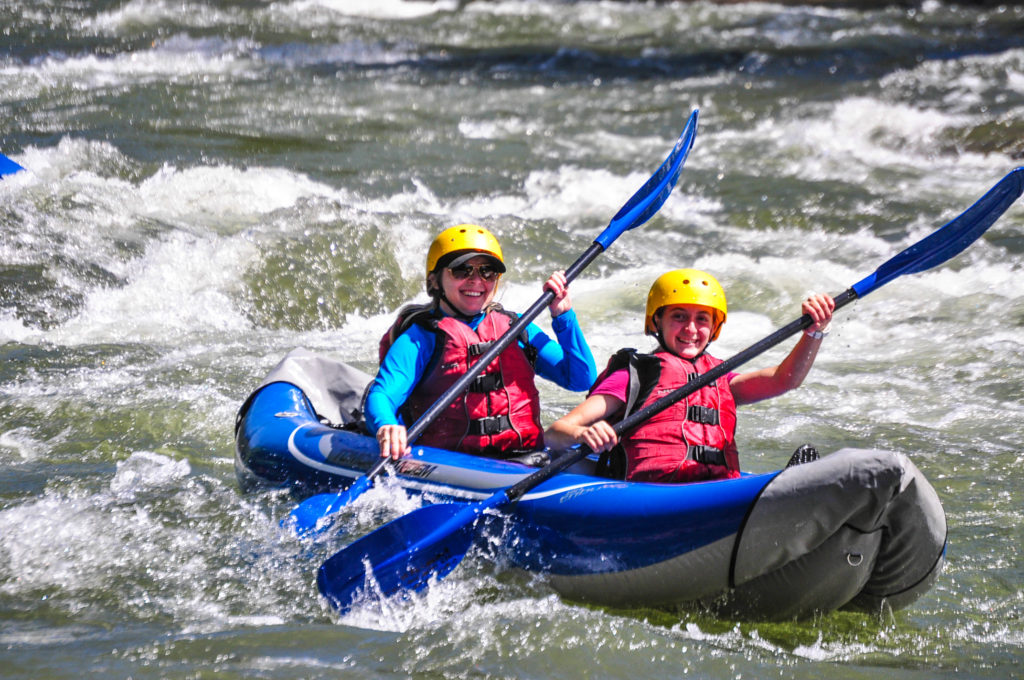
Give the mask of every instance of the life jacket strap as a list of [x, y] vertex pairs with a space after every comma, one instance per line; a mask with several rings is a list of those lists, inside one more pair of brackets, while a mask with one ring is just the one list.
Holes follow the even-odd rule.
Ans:
[[[524, 328], [521, 332], [518, 339], [527, 358], [531, 366], [535, 366], [538, 353], [538, 349], [528, 341], [528, 330]], [[484, 341], [486, 342], [475, 343], [468, 346], [467, 350], [470, 357], [475, 357], [480, 356], [489, 350], [495, 341]], [[504, 309], [499, 305], [494, 302], [488, 309], [502, 313], [509, 317], [514, 323], [519, 317], [519, 315]]]
[[724, 453], [721, 449], [704, 445], [688, 445], [687, 458], [703, 464], [710, 465], [726, 466], [727, 465]]
[[501, 373], [491, 373], [476, 377], [470, 384], [469, 391], [479, 393], [486, 393], [495, 391], [503, 387], [503, 378]]
[[718, 409], [696, 405], [689, 405], [687, 412], [687, 420], [707, 425], [718, 425], [720, 421]]
[[511, 423], [508, 415], [499, 415], [495, 416], [471, 420], [469, 424], [469, 434], [479, 436], [490, 436], [512, 429]]
[[493, 345], [493, 341], [487, 341], [485, 342], [475, 343], [468, 346], [468, 354], [471, 356], [479, 356], [483, 354]]

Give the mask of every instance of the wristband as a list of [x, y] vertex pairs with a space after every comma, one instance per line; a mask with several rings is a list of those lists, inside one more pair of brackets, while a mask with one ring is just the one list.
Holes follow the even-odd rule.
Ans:
[[828, 335], [830, 331], [830, 323], [824, 328], [816, 331], [804, 330], [804, 334], [811, 338], [816, 339], [822, 339]]

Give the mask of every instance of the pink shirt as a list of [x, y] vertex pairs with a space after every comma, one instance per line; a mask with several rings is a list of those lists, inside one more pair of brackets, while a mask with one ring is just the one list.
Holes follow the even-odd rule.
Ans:
[[610, 374], [596, 386], [592, 390], [591, 394], [596, 395], [600, 394], [614, 397], [625, 403], [627, 394], [628, 382], [629, 375], [627, 369], [620, 369]]
[[[616, 398], [625, 404], [626, 400], [628, 387], [628, 370], [624, 368], [610, 374], [596, 386], [592, 390], [591, 394], [596, 395], [600, 394], [610, 396]], [[730, 382], [738, 374], [731, 372], [726, 376]]]

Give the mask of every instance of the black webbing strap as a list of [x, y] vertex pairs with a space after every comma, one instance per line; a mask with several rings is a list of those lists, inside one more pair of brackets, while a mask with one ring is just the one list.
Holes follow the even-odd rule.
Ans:
[[696, 405], [690, 405], [687, 410], [687, 420], [707, 425], [718, 425], [720, 421], [718, 409]]
[[721, 449], [704, 445], [689, 445], [687, 453], [687, 458], [703, 464], [712, 465], [726, 466], [726, 461], [724, 453]]
[[469, 434], [476, 435], [490, 436], [512, 429], [510, 418], [506, 415], [501, 415], [471, 420], [469, 426]]

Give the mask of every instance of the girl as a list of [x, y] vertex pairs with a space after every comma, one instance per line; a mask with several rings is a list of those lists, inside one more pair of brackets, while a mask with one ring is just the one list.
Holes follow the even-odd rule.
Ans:
[[546, 434], [548, 445], [559, 450], [583, 442], [595, 452], [617, 452], [619, 464], [611, 466], [613, 475], [635, 481], [686, 482], [739, 476], [738, 454], [735, 440], [736, 406], [777, 396], [800, 385], [813, 363], [832, 316], [834, 301], [828, 295], [813, 295], [803, 302], [801, 311], [814, 319], [789, 355], [776, 367], [743, 373], [729, 373], [645, 421], [620, 441], [608, 421], [616, 422], [681, 386], [694, 375], [705, 373], [722, 362], [706, 352], [709, 343], [716, 339], [727, 317], [726, 295], [713, 276], [696, 269], [671, 270], [657, 279], [649, 292], [645, 318], [645, 334], [656, 336], [659, 346], [653, 354], [639, 354], [630, 348], [614, 354], [585, 401], [550, 427]]
[[[501, 275], [507, 271], [498, 241], [487, 229], [474, 225], [459, 225], [445, 230], [431, 243], [426, 262], [426, 290], [433, 300], [427, 305], [406, 307], [380, 344], [381, 365], [366, 399], [366, 424], [376, 435], [382, 456], [397, 459], [409, 452], [406, 427], [416, 421], [519, 317], [493, 302]], [[530, 323], [518, 341], [509, 345], [473, 382], [470, 387], [432, 422], [418, 440], [419, 444], [502, 458], [542, 449], [544, 445], [535, 375], [539, 375], [569, 390], [582, 391], [590, 387], [598, 372], [573, 310], [564, 273], [558, 271], [543, 286], [556, 295], [549, 306], [556, 343], [535, 325]]]

